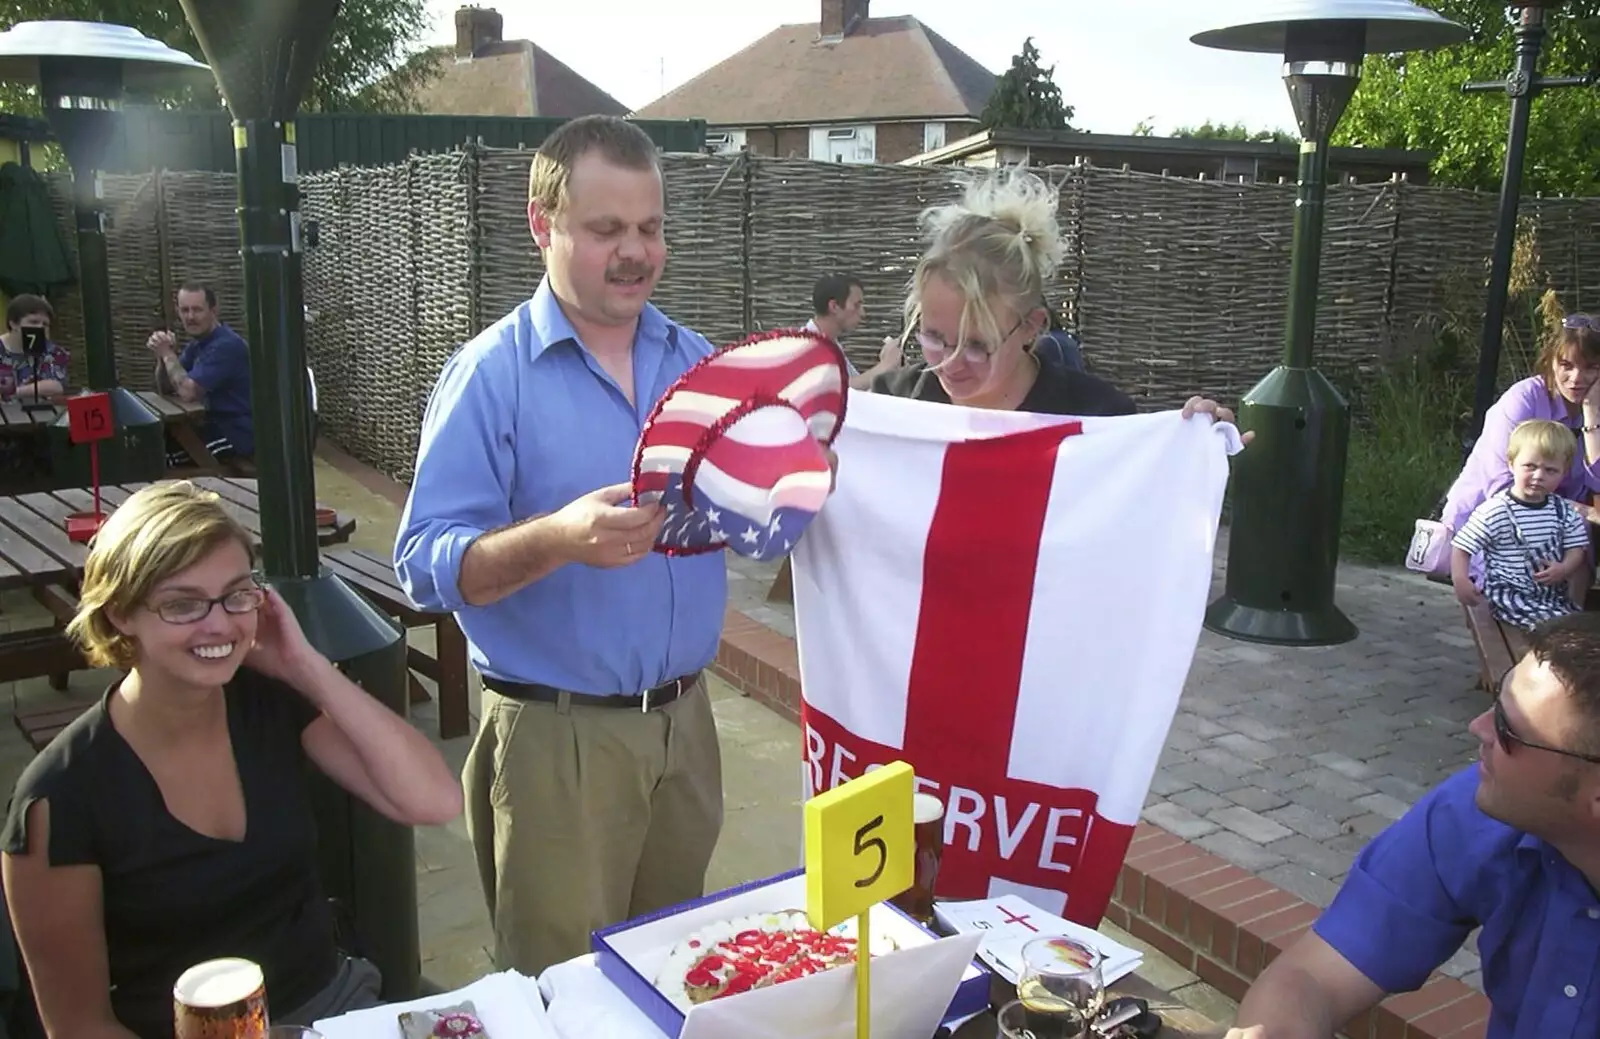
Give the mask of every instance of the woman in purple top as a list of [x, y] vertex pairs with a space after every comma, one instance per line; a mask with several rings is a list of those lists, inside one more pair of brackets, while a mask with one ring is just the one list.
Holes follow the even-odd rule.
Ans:
[[[1453, 532], [1459, 531], [1472, 511], [1488, 497], [1512, 484], [1506, 455], [1511, 431], [1518, 423], [1532, 419], [1551, 419], [1572, 428], [1579, 442], [1571, 469], [1557, 489], [1557, 494], [1574, 502], [1589, 523], [1600, 523], [1600, 513], [1591, 507], [1591, 497], [1600, 491], [1600, 317], [1577, 314], [1565, 317], [1560, 335], [1549, 340], [1535, 362], [1536, 374], [1513, 384], [1487, 412], [1483, 429], [1463, 469], [1448, 492], [1441, 520]], [[1590, 565], [1580, 569], [1573, 581], [1587, 587], [1593, 571], [1591, 554]], [[1472, 571], [1475, 581], [1481, 571], [1481, 556], [1474, 559]]]

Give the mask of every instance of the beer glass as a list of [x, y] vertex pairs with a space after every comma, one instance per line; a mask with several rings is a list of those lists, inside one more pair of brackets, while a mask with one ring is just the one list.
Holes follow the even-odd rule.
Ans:
[[241, 958], [222, 958], [201, 963], [184, 972], [173, 987], [175, 1039], [267, 1039], [268, 1017], [263, 971], [257, 963]]
[[931, 794], [916, 793], [913, 800], [913, 811], [915, 854], [914, 882], [911, 888], [890, 900], [894, 905], [926, 926], [933, 924], [934, 890], [942, 854], [943, 840], [943, 804]]
[[1023, 964], [1017, 985], [1018, 999], [1033, 1011], [1077, 1019], [1080, 1031], [1096, 1018], [1104, 1003], [1103, 957], [1099, 950], [1088, 944], [1064, 937], [1041, 937], [1025, 943], [1022, 950]]

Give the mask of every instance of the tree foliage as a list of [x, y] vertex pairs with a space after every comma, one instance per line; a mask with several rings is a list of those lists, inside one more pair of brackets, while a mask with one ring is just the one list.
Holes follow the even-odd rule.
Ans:
[[1298, 138], [1280, 130], [1265, 130], [1253, 131], [1241, 122], [1230, 125], [1207, 121], [1195, 127], [1179, 127], [1173, 131], [1171, 137], [1204, 140], [1231, 140], [1251, 142], [1261, 142], [1294, 143]]
[[1029, 37], [1007, 71], [998, 77], [996, 87], [981, 117], [983, 128], [1070, 130], [1075, 109], [1064, 102], [1060, 88], [1053, 80], [1055, 65], [1045, 68], [1040, 65], [1040, 54]]
[[[435, 73], [435, 64], [410, 60], [417, 40], [429, 29], [427, 0], [344, 0], [318, 69], [302, 103], [303, 111], [403, 111], [412, 107], [416, 91]], [[132, 26], [149, 36], [204, 60], [178, 0], [0, 0], [0, 29], [21, 21], [51, 19], [102, 21]], [[0, 95], [5, 111], [32, 115], [39, 111], [37, 98], [13, 88]], [[247, 18], [251, 3], [239, 0], [240, 16]], [[196, 97], [187, 102], [211, 104]]]
[[[1497, 189], [1501, 180], [1510, 104], [1504, 92], [1464, 95], [1460, 87], [1469, 82], [1503, 81], [1514, 67], [1513, 25], [1504, 6], [1494, 0], [1430, 0], [1428, 6], [1471, 29], [1471, 41], [1439, 51], [1367, 58], [1362, 84], [1335, 135], [1335, 143], [1368, 147], [1424, 149], [1435, 153], [1431, 175], [1436, 183], [1466, 188]], [[1523, 183], [1525, 193], [1600, 194], [1600, 163], [1596, 163], [1595, 141], [1600, 140], [1600, 87], [1577, 87], [1545, 91], [1534, 100]], [[1600, 0], [1570, 0], [1546, 14], [1547, 33], [1539, 69], [1543, 76], [1578, 75], [1600, 72]]]

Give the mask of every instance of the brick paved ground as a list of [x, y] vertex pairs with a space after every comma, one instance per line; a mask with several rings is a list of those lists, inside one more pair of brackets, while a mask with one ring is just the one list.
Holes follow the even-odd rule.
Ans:
[[[1451, 592], [1402, 569], [1346, 564], [1339, 569], [1338, 602], [1360, 629], [1360, 637], [1345, 646], [1299, 649], [1246, 644], [1204, 631], [1144, 814], [1146, 819], [1321, 907], [1329, 902], [1359, 849], [1433, 784], [1474, 759], [1477, 745], [1465, 726], [1488, 702], [1476, 685], [1476, 657]], [[734, 607], [792, 637], [792, 609], [764, 600], [776, 569], [730, 555], [730, 597]], [[1462, 951], [1444, 968], [1446, 973], [1481, 988], [1475, 951]], [[1226, 540], [1217, 548], [1216, 593], [1222, 591]]]

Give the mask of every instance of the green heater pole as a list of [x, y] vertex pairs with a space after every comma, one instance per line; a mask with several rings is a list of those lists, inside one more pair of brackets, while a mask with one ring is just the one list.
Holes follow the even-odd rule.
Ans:
[[1288, 28], [1285, 55], [1286, 78], [1302, 134], [1283, 363], [1248, 392], [1238, 413], [1240, 429], [1256, 431], [1256, 441], [1234, 460], [1226, 592], [1207, 609], [1205, 627], [1241, 640], [1288, 645], [1327, 645], [1353, 640], [1357, 630], [1334, 603], [1345, 468], [1350, 426], [1349, 405], [1313, 363], [1330, 136], [1358, 85], [1366, 26], [1356, 21], [1292, 23]]
[[[310, 642], [368, 692], [403, 717], [409, 709], [404, 631], [321, 565], [315, 522], [315, 493], [305, 349], [297, 153], [293, 118], [321, 55], [339, 6], [330, 0], [284, 0], [241, 7], [236, 0], [182, 0], [183, 7], [233, 114], [239, 189], [239, 225], [245, 280], [265, 576], [292, 607]], [[413, 835], [319, 774], [313, 777], [321, 876], [328, 894], [345, 913], [348, 951], [370, 958], [382, 971], [385, 1000], [413, 998], [421, 980]]]
[[269, 574], [309, 578], [318, 575], [319, 553], [315, 515], [314, 466], [309, 432], [310, 410], [304, 341], [302, 266], [299, 236], [299, 193], [294, 122], [266, 119], [237, 120], [233, 129], [238, 172], [239, 217], [251, 354], [252, 396], [257, 446], [255, 461], [261, 488], [263, 562]]

